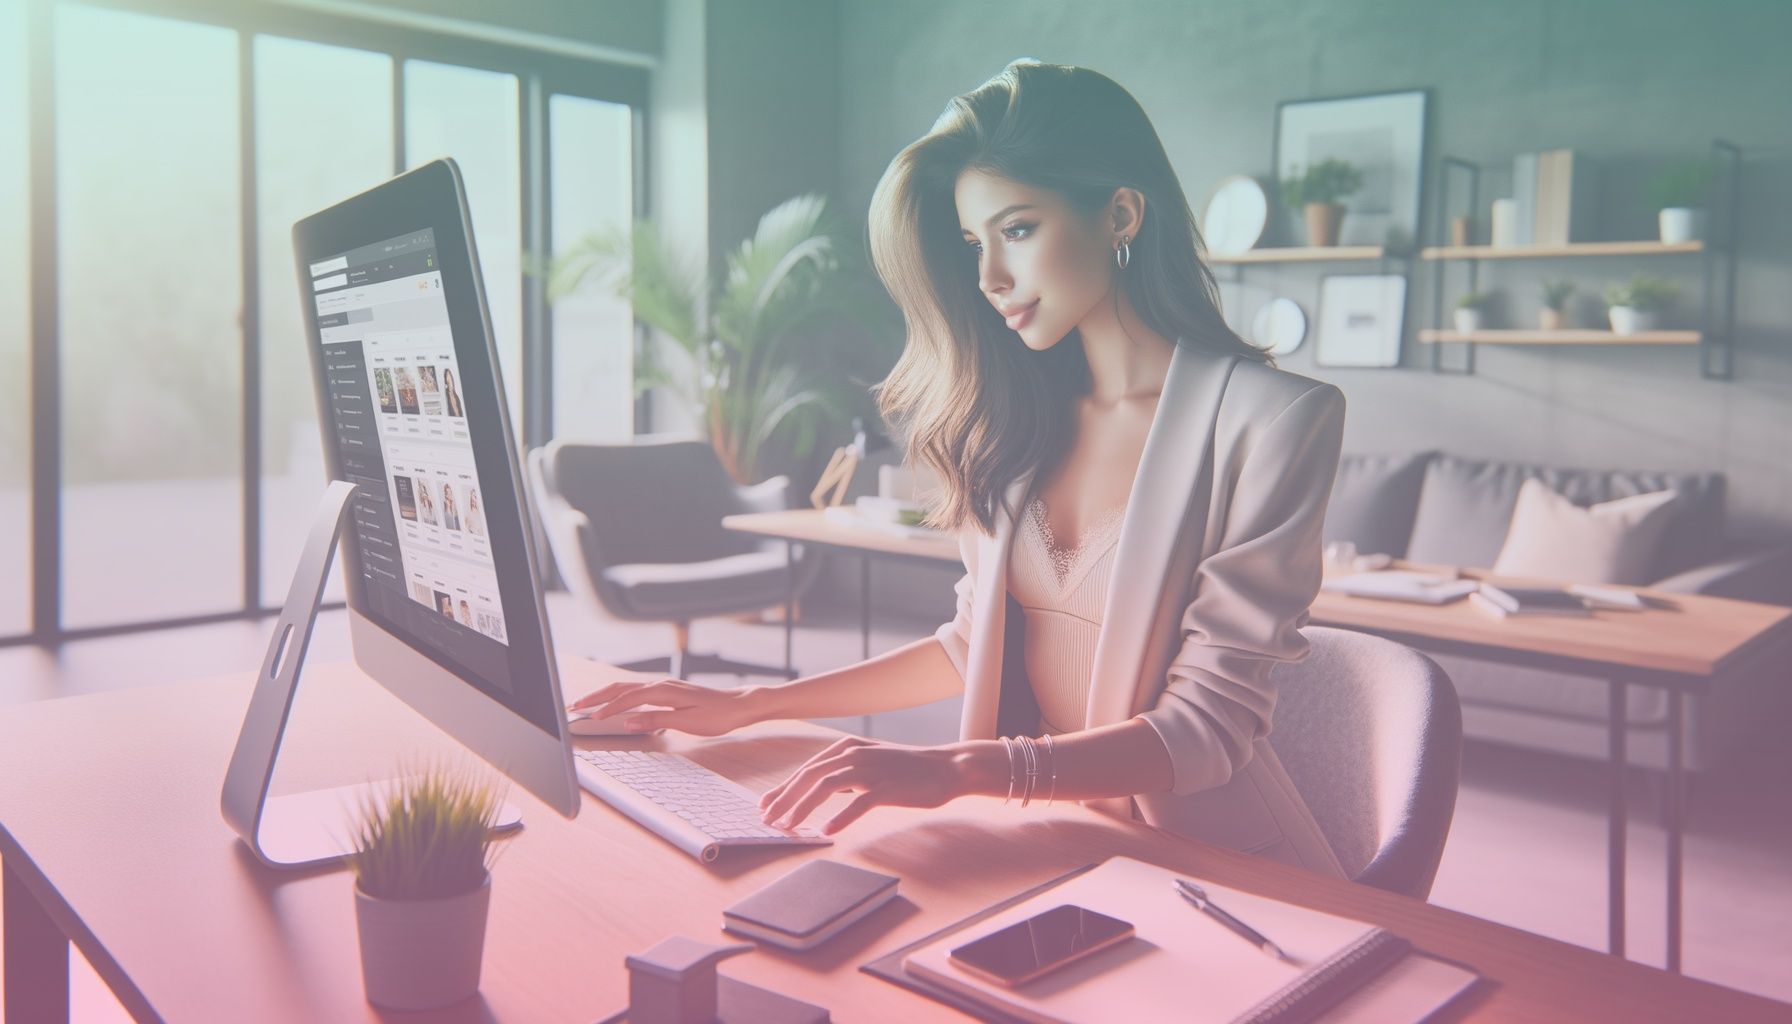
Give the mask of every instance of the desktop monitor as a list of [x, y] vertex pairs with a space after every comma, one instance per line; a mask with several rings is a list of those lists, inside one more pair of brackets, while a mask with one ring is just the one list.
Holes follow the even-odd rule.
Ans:
[[522, 480], [461, 175], [453, 161], [441, 158], [295, 223], [293, 235], [328, 474], [355, 487], [340, 540], [354, 660], [365, 673], [539, 798], [568, 816], [576, 815], [580, 798], [565, 732], [565, 717]]

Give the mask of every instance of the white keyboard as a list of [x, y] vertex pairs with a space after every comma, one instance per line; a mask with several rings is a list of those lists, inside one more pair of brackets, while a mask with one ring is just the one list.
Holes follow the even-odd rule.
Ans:
[[761, 845], [830, 845], [832, 841], [805, 827], [786, 831], [763, 823], [756, 794], [680, 755], [651, 751], [627, 750], [574, 750], [574, 762], [580, 784], [602, 800], [687, 853], [707, 863], [716, 859], [723, 847]]

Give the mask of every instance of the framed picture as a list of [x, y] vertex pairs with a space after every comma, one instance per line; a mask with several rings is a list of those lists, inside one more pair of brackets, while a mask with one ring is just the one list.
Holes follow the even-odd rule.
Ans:
[[[1273, 164], [1278, 182], [1304, 173], [1311, 166], [1327, 159], [1345, 160], [1362, 172], [1362, 188], [1342, 201], [1346, 211], [1339, 226], [1339, 245], [1386, 245], [1395, 250], [1410, 249], [1419, 237], [1423, 176], [1427, 90], [1409, 90], [1337, 98], [1289, 101], [1278, 104]], [[1300, 215], [1277, 203], [1291, 229]], [[1289, 236], [1304, 237], [1304, 229]]]
[[1318, 366], [1387, 368], [1399, 366], [1407, 281], [1403, 275], [1336, 275], [1327, 277], [1322, 281], [1315, 361]]

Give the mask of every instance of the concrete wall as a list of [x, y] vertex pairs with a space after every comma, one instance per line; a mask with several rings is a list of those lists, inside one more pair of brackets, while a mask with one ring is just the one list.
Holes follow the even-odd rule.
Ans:
[[[952, 95], [973, 87], [1020, 55], [1094, 67], [1128, 87], [1151, 115], [1197, 211], [1216, 182], [1235, 172], [1267, 176], [1278, 101], [1415, 87], [1430, 87], [1429, 160], [1446, 153], [1482, 163], [1507, 162], [1516, 151], [1569, 146], [1598, 159], [1606, 171], [1601, 213], [1608, 237], [1642, 237], [1653, 231], [1651, 215], [1636, 209], [1635, 188], [1661, 162], [1705, 153], [1713, 136], [1734, 140], [1746, 150], [1736, 381], [1703, 381], [1692, 349], [1479, 347], [1474, 377], [1433, 376], [1412, 332], [1433, 323], [1426, 265], [1411, 283], [1405, 370], [1315, 370], [1311, 342], [1282, 362], [1286, 369], [1336, 382], [1350, 398], [1347, 451], [1394, 451], [1436, 447], [1467, 454], [1596, 467], [1718, 469], [1729, 475], [1732, 527], [1792, 529], [1792, 288], [1792, 194], [1792, 66], [1782, 49], [1792, 32], [1792, 3], [1742, 0], [1696, 4], [1658, 0], [1533, 0], [1479, 6], [1428, 0], [1084, 3], [1048, 0], [1023, 3], [882, 1], [840, 5], [840, 173], [843, 199], [861, 217], [877, 178], [898, 148], [925, 131]], [[1529, 325], [1541, 276], [1571, 276], [1582, 282], [1582, 325], [1601, 315], [1591, 300], [1604, 284], [1646, 269], [1677, 278], [1689, 289], [1678, 320], [1690, 326], [1699, 288], [1697, 259], [1658, 258], [1488, 265], [1480, 285], [1506, 294], [1509, 323]], [[1293, 298], [1315, 315], [1320, 275], [1370, 269], [1250, 268], [1243, 280]]]

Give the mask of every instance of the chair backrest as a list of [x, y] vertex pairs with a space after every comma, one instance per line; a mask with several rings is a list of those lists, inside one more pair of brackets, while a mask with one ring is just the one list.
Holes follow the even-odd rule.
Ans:
[[591, 567], [595, 573], [616, 564], [696, 562], [755, 551], [754, 539], [722, 528], [721, 518], [743, 510], [736, 488], [708, 441], [647, 439], [610, 444], [555, 441], [544, 450], [546, 477], [560, 497], [590, 521], [586, 558], [602, 563]]
[[1284, 663], [1276, 669], [1277, 699], [1269, 741], [1349, 876], [1362, 883], [1424, 899], [1429, 895], [1452, 819], [1460, 772], [1462, 725], [1458, 698], [1447, 675], [1430, 658], [1396, 642], [1351, 631], [1315, 626], [1303, 630], [1311, 645], [1310, 657], [1299, 663]]

